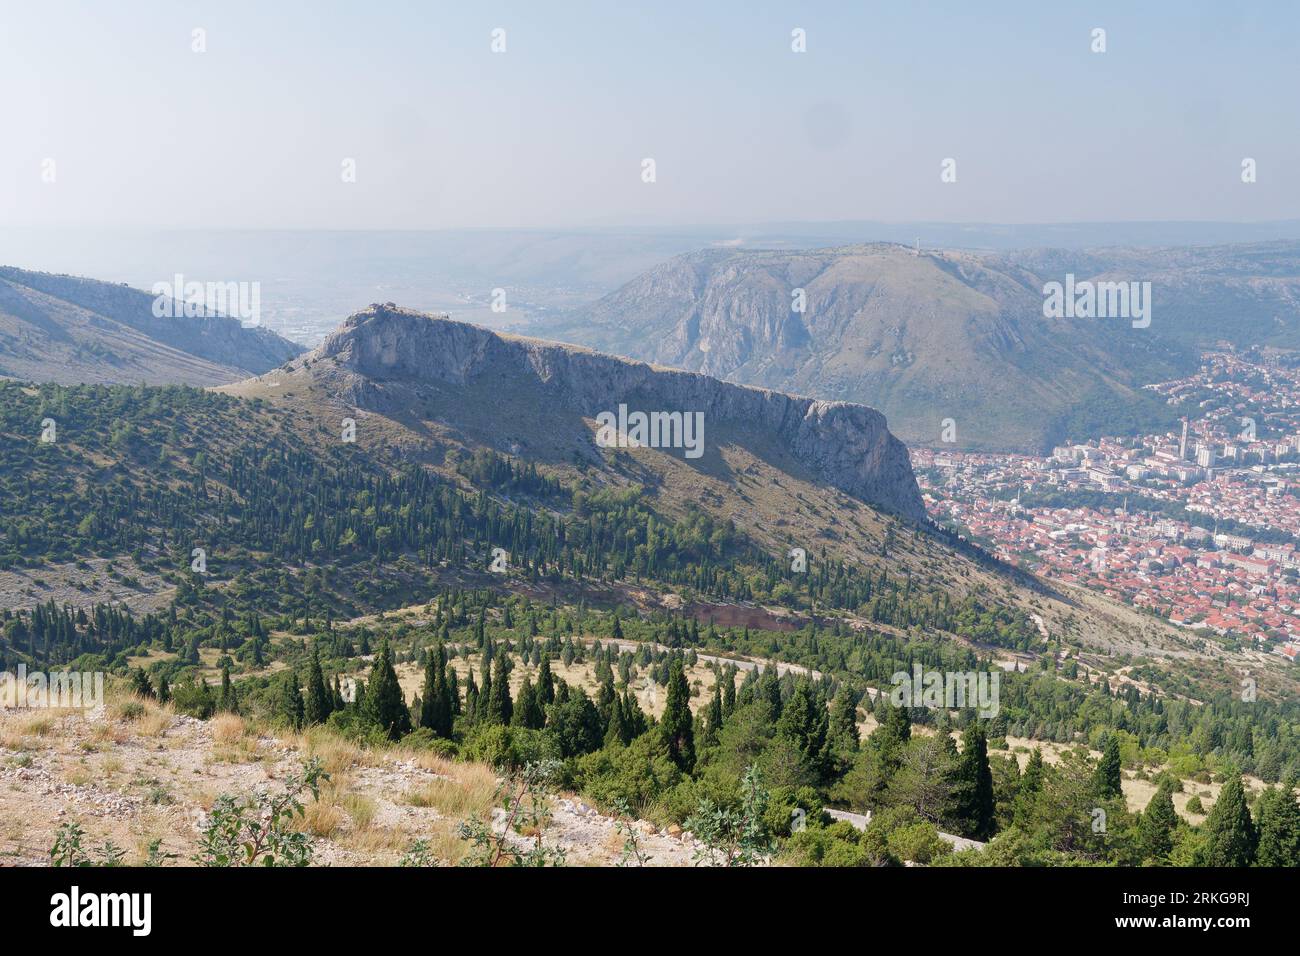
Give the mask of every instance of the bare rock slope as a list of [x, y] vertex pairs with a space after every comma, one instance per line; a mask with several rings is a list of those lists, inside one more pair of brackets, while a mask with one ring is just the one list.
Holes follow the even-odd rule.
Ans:
[[[376, 305], [352, 316], [314, 351], [290, 363], [276, 375], [307, 372], [352, 406], [383, 411], [410, 398], [408, 393], [392, 386], [431, 384], [471, 392], [497, 404], [503, 428], [509, 425], [508, 403], [525, 395], [531, 406], [547, 408], [558, 430], [626, 404], [631, 411], [704, 412], [705, 437], [743, 432], [772, 443], [799, 461], [816, 479], [881, 509], [921, 523], [926, 516], [904, 444], [890, 433], [884, 415], [864, 405], [799, 397], [765, 389], [735, 385], [698, 373], [656, 367], [569, 345], [495, 333], [480, 327], [386, 305]], [[590, 445], [590, 428], [583, 427]]]

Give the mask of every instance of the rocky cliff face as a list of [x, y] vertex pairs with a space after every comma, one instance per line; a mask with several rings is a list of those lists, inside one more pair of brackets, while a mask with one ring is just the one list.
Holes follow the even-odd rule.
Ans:
[[380, 400], [379, 383], [396, 381], [431, 382], [454, 386], [499, 382], [501, 390], [539, 390], [554, 406], [592, 418], [623, 403], [644, 411], [704, 412], [707, 442], [710, 427], [757, 429], [788, 450], [821, 481], [877, 507], [919, 522], [926, 516], [905, 446], [890, 433], [883, 415], [871, 408], [846, 402], [821, 401], [758, 388], [733, 385], [696, 373], [655, 367], [573, 346], [496, 333], [479, 327], [389, 306], [376, 306], [352, 316], [316, 350], [286, 366], [289, 372], [308, 368], [349, 403], [365, 408]]
[[0, 266], [0, 370], [14, 358], [27, 376], [39, 380], [68, 381], [178, 383], [208, 385], [270, 370], [302, 353], [304, 349], [265, 328], [244, 328], [237, 319], [217, 315], [162, 317], [153, 315], [155, 295], [123, 285], [65, 275], [29, 271]]

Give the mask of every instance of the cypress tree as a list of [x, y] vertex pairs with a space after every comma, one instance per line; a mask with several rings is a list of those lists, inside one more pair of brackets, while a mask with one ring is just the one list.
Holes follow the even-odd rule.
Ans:
[[420, 726], [428, 728], [440, 737], [448, 738], [452, 735], [453, 717], [451, 699], [451, 689], [447, 681], [445, 648], [440, 641], [427, 656], [419, 717]]
[[530, 729], [541, 730], [545, 723], [545, 714], [538, 702], [537, 692], [532, 683], [531, 678], [526, 676], [521, 685], [514, 708], [512, 719], [515, 724]]
[[298, 679], [296, 670], [287, 671], [282, 684], [279, 706], [279, 713], [291, 728], [298, 729], [302, 727], [304, 718], [304, 700], [299, 688]]
[[1285, 787], [1278, 788], [1271, 787], [1262, 794], [1257, 805], [1259, 824], [1259, 837], [1255, 861], [1258, 866], [1284, 867], [1300, 867], [1300, 806], [1291, 790]]
[[238, 701], [236, 692], [230, 676], [229, 667], [223, 665], [221, 673], [221, 685], [217, 703], [217, 710], [223, 712], [238, 713]]
[[958, 816], [969, 837], [979, 840], [988, 840], [993, 834], [995, 823], [995, 799], [985, 731], [977, 719], [968, 724], [963, 735], [963, 746], [956, 768]]
[[555, 686], [548, 653], [543, 652], [539, 667], [537, 687], [538, 703], [543, 707], [549, 706], [555, 702]]
[[709, 706], [705, 728], [707, 744], [715, 746], [718, 742], [720, 732], [724, 718], [723, 713], [723, 702], [721, 690], [721, 680], [715, 682], [713, 695]]
[[372, 666], [366, 688], [363, 713], [394, 741], [411, 731], [410, 714], [393, 666], [391, 649], [386, 637]]
[[1095, 784], [1098, 795], [1103, 799], [1120, 797], [1122, 793], [1121, 783], [1122, 779], [1119, 742], [1117, 734], [1111, 734], [1106, 744], [1104, 752], [1096, 771]]
[[772, 722], [778, 720], [782, 711], [782, 703], [779, 679], [776, 668], [773, 664], [769, 664], [764, 670], [760, 678], [758, 694], [759, 698], [768, 701]]
[[660, 722], [660, 726], [671, 757], [681, 770], [688, 773], [694, 768], [695, 758], [692, 716], [689, 707], [689, 692], [684, 671], [678, 662], [670, 669], [664, 713]]
[[480, 692], [475, 682], [472, 667], [468, 669], [465, 696], [464, 713], [472, 720], [477, 720]]
[[1037, 793], [1041, 790], [1044, 772], [1044, 764], [1041, 749], [1036, 746], [1026, 763], [1025, 769], [1020, 781], [1019, 794], [1028, 795]]
[[313, 640], [306, 681], [303, 718], [307, 724], [316, 724], [325, 722], [334, 708], [332, 696], [327, 689], [320, 663], [318, 642]]
[[1255, 855], [1257, 835], [1247, 804], [1240, 776], [1233, 774], [1223, 787], [1203, 826], [1204, 844], [1197, 858], [1197, 865], [1219, 867], [1242, 867], [1250, 865]]
[[490, 722], [509, 726], [513, 716], [513, 707], [509, 687], [509, 662], [506, 653], [501, 653], [496, 656], [493, 665], [490, 687], [485, 687], [487, 702], [486, 719]]
[[829, 768], [829, 753], [827, 749], [828, 727], [829, 718], [824, 698], [819, 690], [815, 690], [807, 678], [800, 678], [784, 707], [775, 728], [777, 734], [793, 740], [798, 748], [807, 767], [820, 778], [825, 776]]
[[1172, 799], [1172, 784], [1166, 779], [1160, 785], [1142, 814], [1138, 826], [1138, 841], [1144, 858], [1159, 863], [1166, 861], [1173, 846], [1173, 833], [1177, 825], [1177, 819]]
[[837, 745], [850, 751], [856, 751], [861, 743], [857, 723], [857, 706], [856, 695], [845, 685], [836, 696], [831, 710], [830, 725], [830, 735], [836, 741]]

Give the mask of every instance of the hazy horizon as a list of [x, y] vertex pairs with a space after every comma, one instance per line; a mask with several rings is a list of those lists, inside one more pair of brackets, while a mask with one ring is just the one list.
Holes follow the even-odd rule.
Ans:
[[[557, 229], [842, 221], [984, 223], [1207, 221], [1257, 222], [1300, 218], [1300, 184], [1285, 172], [1300, 161], [1300, 130], [1279, 121], [1300, 71], [1289, 51], [1300, 13], [1281, 3], [1238, 12], [1207, 3], [1052, 7], [1019, 2], [984, 11], [952, 3], [889, 7], [663, 3], [650, 12], [579, 3], [555, 11], [502, 3], [467, 11], [400, 3], [362, 12], [340, 4], [139, 4], [107, 8], [69, 1], [6, 12], [0, 80], [14, 91], [5, 122], [11, 147], [0, 156], [0, 218], [7, 226], [121, 229]], [[1243, 160], [1256, 163], [1256, 182], [1242, 183]], [[940, 181], [948, 159], [955, 160], [955, 182]], [[654, 182], [643, 181], [644, 160], [654, 159]], [[1094, 52], [1096, 29], [1105, 30], [1105, 52]]]

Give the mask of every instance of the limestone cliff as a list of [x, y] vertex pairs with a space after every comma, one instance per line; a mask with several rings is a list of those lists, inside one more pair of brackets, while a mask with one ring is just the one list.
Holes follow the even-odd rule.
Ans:
[[698, 373], [657, 367], [573, 346], [499, 333], [480, 327], [386, 305], [377, 305], [351, 316], [315, 350], [285, 367], [288, 374], [307, 369], [342, 399], [360, 408], [381, 408], [386, 394], [380, 383], [436, 383], [449, 387], [490, 386], [501, 392], [538, 394], [556, 407], [590, 419], [623, 403], [640, 410], [704, 412], [707, 434], [731, 427], [760, 431], [791, 453], [819, 480], [879, 508], [919, 522], [926, 516], [905, 446], [889, 432], [884, 416], [870, 407], [846, 402], [813, 400], [764, 389], [730, 384]]

